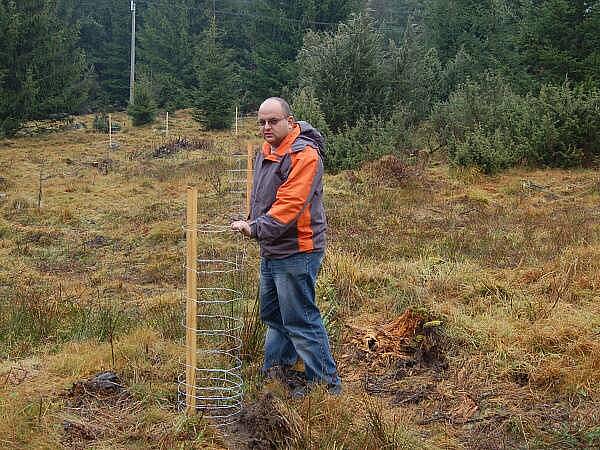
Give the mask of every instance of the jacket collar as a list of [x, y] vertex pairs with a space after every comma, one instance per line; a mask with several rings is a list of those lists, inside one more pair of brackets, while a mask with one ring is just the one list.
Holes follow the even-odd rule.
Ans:
[[262, 152], [265, 158], [274, 161], [278, 162], [285, 154], [289, 152], [292, 146], [293, 142], [297, 139], [301, 132], [300, 126], [296, 122], [290, 132], [282, 141], [273, 153], [271, 153], [271, 147], [268, 142], [264, 142], [262, 148]]

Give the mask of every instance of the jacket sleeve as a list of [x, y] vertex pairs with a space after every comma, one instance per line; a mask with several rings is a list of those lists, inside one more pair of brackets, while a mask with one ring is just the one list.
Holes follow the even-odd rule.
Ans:
[[306, 147], [303, 151], [290, 154], [292, 161], [290, 171], [286, 181], [278, 188], [275, 201], [267, 213], [250, 222], [251, 235], [261, 241], [273, 241], [277, 239], [292, 225], [297, 221], [301, 214], [311, 201], [315, 187], [322, 172], [320, 158], [316, 150], [311, 147]]
[[[259, 167], [260, 166], [261, 158], [260, 159], [261, 152], [259, 151], [254, 158], [252, 174], [254, 181], [257, 177], [257, 167]], [[256, 187], [254, 183], [253, 182], [252, 187], [250, 194], [250, 205], [253, 205], [255, 196]], [[246, 221], [250, 221], [252, 214], [252, 207], [250, 206], [246, 219]]]

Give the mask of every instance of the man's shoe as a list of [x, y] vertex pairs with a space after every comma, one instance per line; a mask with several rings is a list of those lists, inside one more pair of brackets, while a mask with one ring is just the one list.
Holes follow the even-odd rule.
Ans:
[[[300, 399], [305, 397], [310, 394], [310, 391], [317, 385], [313, 383], [308, 383], [303, 386], [299, 386], [291, 391], [291, 399]], [[342, 391], [342, 384], [328, 384], [326, 388], [328, 394], [333, 396], [337, 396], [341, 395]]]
[[263, 372], [267, 381], [271, 381], [276, 380], [288, 386], [291, 391], [297, 387], [306, 385], [307, 382], [306, 377], [304, 372], [293, 369], [289, 366], [285, 365], [279, 365], [271, 367]]
[[285, 375], [286, 377], [286, 384], [292, 393], [295, 389], [305, 387], [307, 383], [305, 372], [292, 369], [287, 370]]
[[341, 395], [342, 391], [342, 387], [341, 383], [337, 383], [339, 384], [328, 384], [327, 387], [327, 391], [330, 395], [337, 396]]
[[307, 385], [303, 385], [305, 386], [300, 386], [292, 390], [290, 396], [293, 399], [300, 399], [306, 397], [310, 392], [310, 387]]
[[264, 371], [264, 376], [267, 381], [279, 381], [286, 384], [286, 376], [287, 366], [280, 365], [276, 365], [269, 368]]

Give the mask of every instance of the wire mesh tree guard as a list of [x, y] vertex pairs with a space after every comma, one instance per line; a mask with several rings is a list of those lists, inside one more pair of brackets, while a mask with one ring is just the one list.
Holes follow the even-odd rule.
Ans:
[[[253, 147], [248, 143], [245, 154], [240, 152], [225, 156], [213, 171], [208, 173], [201, 189], [196, 186], [189, 186], [187, 192], [186, 231], [186, 309], [184, 326], [186, 334], [185, 344], [186, 348], [185, 374], [180, 374], [178, 386], [179, 409], [190, 415], [199, 414], [215, 426], [226, 426], [236, 421], [242, 409], [243, 393], [242, 363], [241, 356], [243, 322], [241, 308], [244, 298], [241, 283], [246, 251], [246, 241], [238, 234], [230, 230], [231, 221], [245, 218], [248, 212], [252, 175]], [[199, 215], [199, 203], [203, 207]]]

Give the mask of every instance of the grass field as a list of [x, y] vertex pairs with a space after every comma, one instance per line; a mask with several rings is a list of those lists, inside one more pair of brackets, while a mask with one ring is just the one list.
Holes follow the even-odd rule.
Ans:
[[[223, 435], [198, 418], [187, 418], [176, 411], [177, 377], [181, 372], [183, 303], [185, 242], [182, 230], [186, 185], [196, 183], [205, 188], [214, 165], [193, 151], [160, 158], [151, 157], [162, 136], [158, 125], [131, 129], [124, 115], [115, 116], [124, 126], [115, 138], [121, 146], [107, 154], [107, 137], [91, 130], [92, 117], [79, 118], [88, 128], [0, 141], [0, 448], [44, 449], [69, 448], [244, 448], [244, 441], [251, 448], [377, 449], [393, 448], [600, 448], [600, 177], [597, 171], [515, 170], [491, 178], [435, 162], [421, 169], [407, 166], [390, 157], [326, 178], [326, 205], [330, 227], [330, 244], [317, 289], [320, 303], [346, 390], [341, 397], [331, 397], [318, 389], [302, 401], [288, 399], [281, 385], [263, 385], [257, 372], [261, 361], [260, 346], [248, 344], [244, 372], [247, 382], [245, 429]], [[171, 134], [201, 141], [218, 165], [218, 154], [243, 147], [245, 140], [259, 142], [249, 120], [237, 139], [226, 133], [201, 133], [186, 111], [172, 115]], [[74, 384], [104, 370], [115, 370], [127, 387], [127, 395], [108, 401], [78, 401]], [[256, 245], [248, 245], [249, 269], [245, 280], [249, 306], [254, 302], [258, 259]], [[420, 319], [417, 333], [394, 342], [394, 327], [411, 315]], [[200, 215], [210, 216], [219, 205], [200, 204]]]

